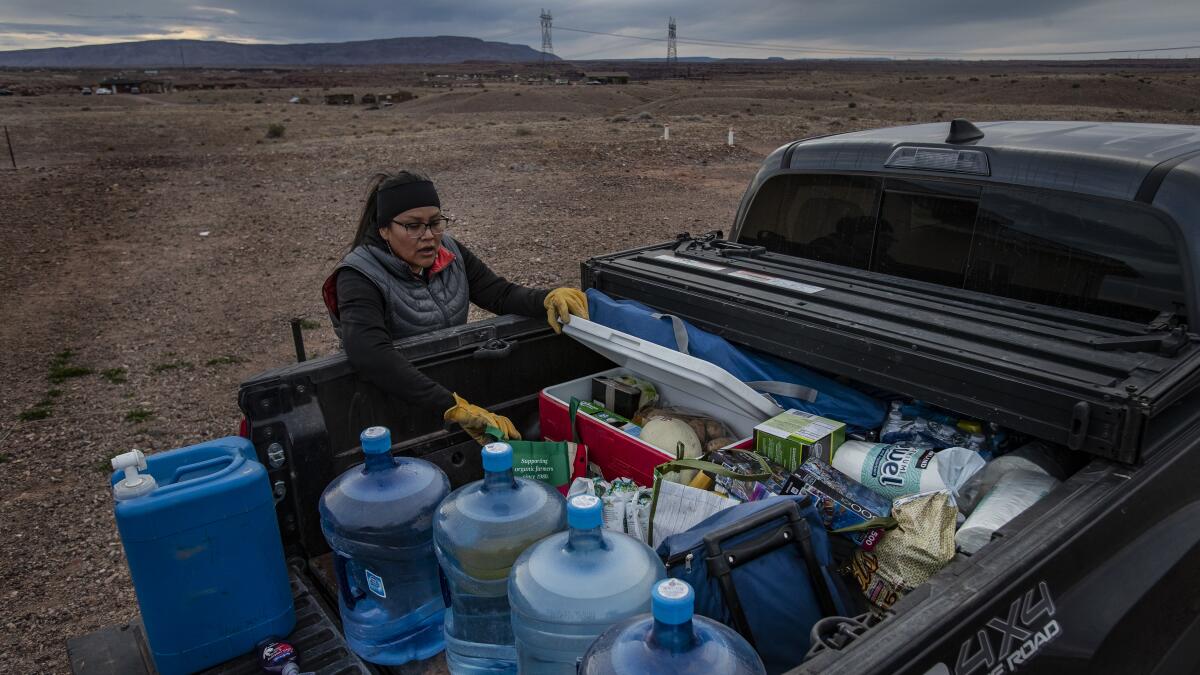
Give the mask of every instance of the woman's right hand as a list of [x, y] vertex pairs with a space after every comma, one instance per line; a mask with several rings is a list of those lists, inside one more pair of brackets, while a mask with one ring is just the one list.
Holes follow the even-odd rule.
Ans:
[[511, 421], [507, 417], [493, 413], [481, 407], [471, 404], [457, 394], [451, 394], [456, 404], [444, 413], [444, 420], [457, 423], [481, 445], [485, 445], [489, 440], [485, 434], [488, 427], [493, 427], [501, 431], [505, 437], [497, 440], [519, 440], [521, 436]]

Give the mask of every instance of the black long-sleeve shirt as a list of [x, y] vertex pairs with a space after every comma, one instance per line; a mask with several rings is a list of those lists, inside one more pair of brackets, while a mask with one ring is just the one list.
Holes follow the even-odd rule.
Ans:
[[[450, 390], [423, 374], [398, 351], [393, 348], [393, 339], [385, 325], [386, 306], [382, 293], [365, 275], [351, 268], [343, 268], [338, 273], [336, 283], [340, 325], [344, 349], [351, 364], [360, 375], [385, 391], [411, 404], [445, 410], [455, 405]], [[496, 314], [515, 314], [534, 317], [543, 316], [545, 312], [543, 304], [548, 290], [523, 287], [508, 281], [491, 270], [460, 241], [456, 240], [467, 275], [471, 303]]]

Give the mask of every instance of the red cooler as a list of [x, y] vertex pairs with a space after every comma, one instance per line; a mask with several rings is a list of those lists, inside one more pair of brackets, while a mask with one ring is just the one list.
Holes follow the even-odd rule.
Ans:
[[[616, 363], [615, 368], [543, 389], [539, 397], [541, 431], [546, 440], [570, 440], [572, 436], [568, 411], [571, 398], [591, 400], [591, 379], [597, 375], [633, 375], [654, 383], [660, 395], [660, 406], [677, 407], [712, 417], [727, 424], [738, 438], [752, 436], [754, 426], [784, 411], [770, 399], [755, 391], [723, 369], [708, 362], [578, 317], [573, 317], [563, 332]], [[627, 477], [644, 486], [652, 486], [653, 468], [675, 457], [643, 442], [636, 437], [580, 411], [577, 422], [580, 439], [588, 448], [590, 462], [597, 464], [607, 480]]]

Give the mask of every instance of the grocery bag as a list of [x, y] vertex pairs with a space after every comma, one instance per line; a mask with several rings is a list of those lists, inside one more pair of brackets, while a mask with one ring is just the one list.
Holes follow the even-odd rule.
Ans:
[[829, 539], [811, 496], [779, 496], [740, 504], [716, 513], [684, 532], [665, 538], [656, 550], [665, 563], [668, 576], [687, 581], [695, 591], [695, 612], [732, 627], [756, 649], [769, 673], [781, 673], [802, 663], [810, 647], [810, 630], [822, 617], [855, 615], [853, 598], [835, 569]]
[[510, 445], [513, 451], [513, 471], [515, 476], [537, 480], [553, 485], [565, 496], [573, 479], [587, 475], [587, 447], [580, 442], [576, 424], [576, 417], [580, 404], [579, 399], [571, 398], [569, 413], [575, 442], [557, 441], [506, 440], [502, 431], [495, 427], [487, 427], [485, 434]]
[[772, 475], [770, 468], [762, 457], [752, 452], [744, 453], [756, 460], [760, 469], [758, 473], [746, 474], [738, 473], [718, 464], [704, 460], [681, 458], [682, 449], [678, 449], [676, 460], [659, 465], [654, 470], [654, 479], [646, 543], [653, 547], [669, 536], [686, 530], [718, 511], [734, 506], [739, 502], [716, 493], [663, 479], [670, 473], [687, 470], [698, 470], [745, 481], [768, 480]]

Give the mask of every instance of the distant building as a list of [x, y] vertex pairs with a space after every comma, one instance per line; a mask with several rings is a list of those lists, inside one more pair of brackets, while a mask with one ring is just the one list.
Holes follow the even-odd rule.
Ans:
[[630, 75], [626, 72], [613, 71], [609, 72], [585, 72], [584, 77], [585, 81], [590, 82], [594, 81], [603, 84], [628, 84], [630, 80]]
[[108, 78], [100, 82], [98, 86], [109, 89], [114, 93], [127, 93], [131, 94], [144, 93], [164, 93], [174, 90], [171, 80], [162, 80], [135, 78]]
[[353, 105], [355, 102], [355, 98], [354, 94], [326, 94], [324, 98], [326, 105]]

